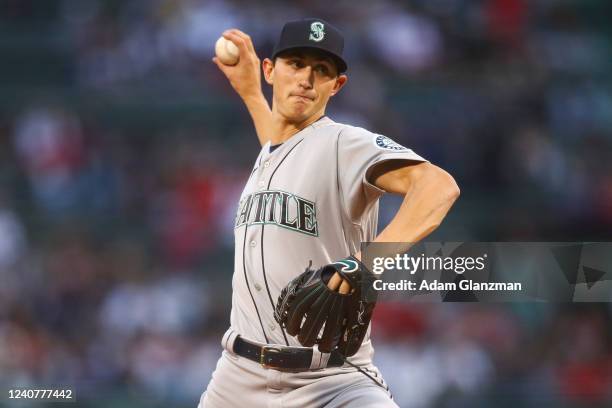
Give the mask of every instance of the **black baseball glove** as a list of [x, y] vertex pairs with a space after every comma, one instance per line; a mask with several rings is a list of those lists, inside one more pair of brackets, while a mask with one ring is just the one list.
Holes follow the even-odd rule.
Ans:
[[[352, 356], [357, 352], [367, 331], [376, 302], [376, 292], [371, 288], [376, 276], [354, 257], [352, 256], [314, 270], [309, 267], [299, 276], [290, 282], [281, 292], [275, 310], [275, 319], [292, 336], [298, 336], [298, 340], [303, 346], [310, 347], [317, 343], [320, 351], [330, 352], [336, 349], [344, 356]], [[327, 283], [336, 271], [350, 283], [351, 289], [349, 294], [341, 294], [328, 288]], [[322, 336], [318, 337], [322, 329]]]

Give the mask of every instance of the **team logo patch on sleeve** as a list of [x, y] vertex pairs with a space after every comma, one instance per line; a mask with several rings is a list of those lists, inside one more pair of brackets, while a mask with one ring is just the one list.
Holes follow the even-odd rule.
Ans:
[[374, 136], [374, 144], [381, 149], [396, 151], [405, 151], [409, 149], [395, 142], [391, 139], [385, 136], [379, 135]]

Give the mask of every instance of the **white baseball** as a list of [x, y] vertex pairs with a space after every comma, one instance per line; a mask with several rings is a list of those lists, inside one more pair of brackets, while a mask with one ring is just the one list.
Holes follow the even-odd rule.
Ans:
[[239, 60], [239, 51], [236, 45], [232, 41], [228, 40], [221, 36], [216, 42], [215, 47], [215, 54], [223, 64], [228, 65], [236, 65]]

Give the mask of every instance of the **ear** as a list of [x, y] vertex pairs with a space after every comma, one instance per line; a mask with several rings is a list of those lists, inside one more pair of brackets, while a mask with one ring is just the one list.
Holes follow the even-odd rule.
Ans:
[[273, 61], [268, 58], [265, 58], [262, 63], [262, 67], [265, 81], [270, 85], [273, 85], [274, 68], [274, 64]]
[[348, 76], [344, 74], [340, 74], [337, 79], [333, 89], [331, 93], [331, 96], [333, 96], [339, 92], [341, 88], [345, 85], [348, 80]]

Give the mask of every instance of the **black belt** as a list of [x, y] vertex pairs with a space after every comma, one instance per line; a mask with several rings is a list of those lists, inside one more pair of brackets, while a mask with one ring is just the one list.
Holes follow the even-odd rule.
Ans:
[[[284, 346], [258, 345], [237, 336], [234, 343], [233, 349], [234, 353], [260, 364], [264, 367], [282, 370], [303, 371], [311, 369], [313, 351], [309, 348], [297, 348]], [[337, 352], [332, 352], [328, 362], [327, 367], [339, 367], [343, 365], [344, 361], [341, 355]]]

